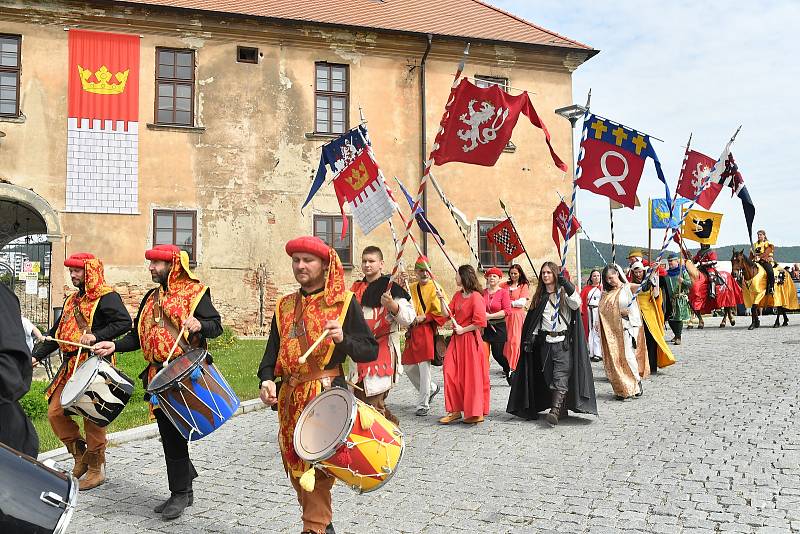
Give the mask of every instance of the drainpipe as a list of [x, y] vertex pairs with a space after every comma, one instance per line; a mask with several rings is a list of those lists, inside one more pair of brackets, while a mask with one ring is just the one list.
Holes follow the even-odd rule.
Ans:
[[[427, 138], [426, 127], [426, 61], [432, 45], [432, 34], [427, 34], [427, 43], [426, 48], [420, 62], [420, 107], [421, 111], [420, 122], [420, 177], [424, 174], [427, 155], [426, 136]], [[422, 232], [421, 241], [422, 239], [422, 251], [426, 256], [428, 253], [428, 236], [426, 232]], [[422, 208], [427, 218], [427, 192], [423, 190], [422, 203]]]

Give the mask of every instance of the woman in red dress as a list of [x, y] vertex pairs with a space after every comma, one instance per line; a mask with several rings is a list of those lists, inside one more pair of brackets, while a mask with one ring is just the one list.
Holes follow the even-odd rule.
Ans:
[[459, 289], [452, 298], [448, 312], [454, 314], [453, 335], [448, 346], [444, 362], [445, 404], [448, 414], [438, 421], [443, 424], [448, 424], [461, 419], [463, 413], [464, 423], [473, 424], [482, 422], [489, 412], [490, 402], [489, 366], [481, 331], [487, 324], [485, 304], [475, 270], [471, 265], [463, 265], [459, 267], [456, 283]]
[[511, 370], [505, 355], [504, 348], [508, 338], [506, 320], [512, 309], [508, 289], [501, 286], [502, 271], [496, 267], [492, 267], [485, 272], [487, 286], [483, 293], [486, 310], [487, 325], [482, 334], [482, 338], [486, 345], [488, 350], [502, 369], [504, 376], [510, 385], [509, 377]]
[[508, 271], [509, 281], [502, 284], [509, 292], [511, 307], [511, 312], [505, 318], [507, 329], [507, 339], [504, 348], [504, 354], [512, 371], [516, 369], [520, 354], [521, 334], [526, 312], [525, 308], [529, 295], [529, 282], [520, 264], [512, 264]]

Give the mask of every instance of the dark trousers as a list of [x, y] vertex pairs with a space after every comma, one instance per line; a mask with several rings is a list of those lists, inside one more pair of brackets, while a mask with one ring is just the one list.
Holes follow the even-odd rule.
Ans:
[[504, 353], [505, 340], [500, 342], [490, 342], [489, 344], [493, 358], [501, 367], [505, 375], [508, 376], [510, 369], [510, 365]]
[[507, 328], [504, 320], [491, 320], [484, 331], [483, 338], [485, 342], [489, 345], [493, 358], [501, 367], [507, 377], [510, 371], [510, 366], [504, 352], [504, 347], [507, 340]]
[[766, 273], [767, 281], [767, 290], [774, 290], [775, 278], [774, 270], [772, 265], [770, 262], [762, 260], [758, 262], [764, 269]]
[[682, 321], [678, 321], [670, 320], [668, 323], [675, 337], [679, 339], [681, 338], [683, 323]]
[[166, 463], [169, 488], [171, 493], [186, 493], [192, 490], [192, 480], [198, 476], [189, 456], [187, 440], [178, 431], [159, 407], [154, 411], [162, 443]]
[[541, 343], [540, 355], [544, 378], [550, 390], [566, 393], [569, 389], [569, 379], [572, 369], [572, 365], [569, 341], [565, 340], [560, 342], [552, 343], [545, 342]]
[[646, 345], [649, 364], [651, 374], [656, 374], [658, 371], [657, 361], [658, 357], [658, 346], [656, 341], [645, 324], [641, 327], [644, 329], [645, 335]]

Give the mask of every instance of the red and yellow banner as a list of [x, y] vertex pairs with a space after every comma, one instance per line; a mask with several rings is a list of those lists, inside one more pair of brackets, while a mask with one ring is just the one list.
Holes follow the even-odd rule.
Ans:
[[118, 34], [80, 30], [70, 30], [68, 37], [69, 56], [68, 93], [68, 117], [79, 119], [93, 119], [132, 122], [138, 122], [139, 53], [140, 39], [137, 35]]

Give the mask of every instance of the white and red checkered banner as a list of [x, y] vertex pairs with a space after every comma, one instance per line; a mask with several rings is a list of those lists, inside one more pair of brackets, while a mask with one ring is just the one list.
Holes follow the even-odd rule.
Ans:
[[140, 38], [136, 35], [70, 30], [68, 36], [68, 117], [66, 211], [77, 212], [138, 214], [138, 103]]

